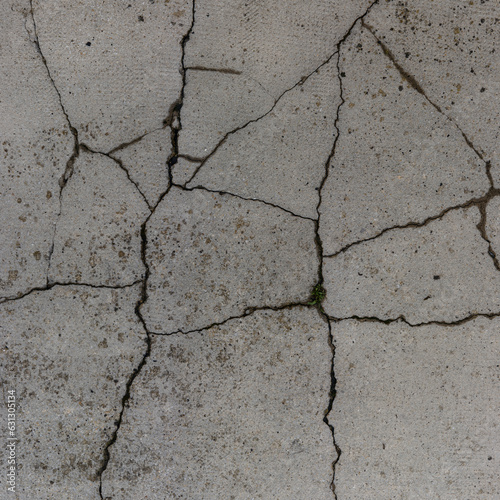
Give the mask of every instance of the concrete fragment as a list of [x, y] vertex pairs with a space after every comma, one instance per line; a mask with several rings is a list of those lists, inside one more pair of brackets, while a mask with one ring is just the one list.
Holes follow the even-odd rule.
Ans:
[[167, 162], [172, 152], [171, 140], [170, 136], [171, 132], [170, 128], [158, 130], [147, 135], [137, 142], [117, 151], [112, 153], [111, 156], [121, 161], [132, 179], [146, 198], [150, 206], [154, 206], [158, 201], [160, 197], [169, 187], [169, 178]]
[[182, 115], [183, 129], [180, 134], [180, 153], [204, 158], [225, 134], [268, 111], [276, 99], [319, 67], [335, 52], [337, 43], [343, 38], [355, 20], [365, 12], [372, 2], [368, 0], [354, 0], [347, 3], [340, 0], [331, 1], [327, 4], [319, 0], [304, 2], [283, 3], [278, 0], [263, 2], [235, 2], [231, 0], [214, 0], [197, 3], [194, 27], [186, 46], [184, 63], [187, 68], [199, 68], [198, 71], [188, 71]]
[[336, 396], [328, 420], [335, 429], [335, 440], [342, 453], [335, 469], [335, 493], [342, 500], [432, 499], [453, 500], [459, 498], [489, 500], [496, 497], [498, 490], [498, 465], [500, 445], [499, 421], [498, 417], [500, 393], [498, 382], [500, 345], [498, 333], [500, 320], [480, 318], [458, 326], [448, 327], [432, 325], [412, 328], [400, 322], [387, 325], [371, 322], [345, 321], [332, 325], [335, 349]]
[[164, 119], [168, 116], [170, 107], [179, 97], [182, 86], [182, 78], [179, 67], [182, 54], [181, 39], [189, 30], [192, 20], [192, 3], [188, 0], [177, 0], [150, 2], [133, 2], [90, 0], [79, 2], [61, 2], [57, 0], [33, 0], [34, 15], [42, 51], [50, 67], [54, 81], [61, 94], [63, 102], [71, 122], [78, 129], [80, 140], [94, 150], [107, 152], [117, 146], [161, 127]]
[[[119, 290], [109, 290], [78, 286], [57, 286], [49, 290], [33, 293], [23, 298], [0, 305], [0, 328], [2, 339], [2, 379], [5, 396], [8, 390], [14, 390], [16, 398], [17, 476], [17, 498], [42, 500], [65, 499], [100, 499], [98, 471], [103, 463], [105, 446], [113, 434], [121, 409], [128, 379], [146, 352], [146, 335], [133, 310], [140, 296], [138, 287]], [[2, 419], [7, 422], [6, 407], [2, 405]]]
[[103, 497], [116, 499], [147, 498], [227, 499], [232, 498], [301, 499], [334, 499], [331, 489], [332, 463], [336, 457], [331, 432], [322, 420], [329, 402], [331, 353], [328, 347], [329, 327], [313, 308], [294, 308], [277, 311], [259, 311], [245, 318], [232, 320], [221, 326], [186, 335], [153, 336], [151, 356], [134, 383], [118, 439], [110, 450], [111, 458], [103, 477]]
[[146, 257], [150, 272], [148, 280], [148, 299], [141, 309], [149, 331], [163, 333], [199, 329], [243, 313], [249, 307], [275, 306], [307, 300], [311, 289], [318, 279], [318, 264], [314, 236], [314, 222], [293, 216], [281, 210], [261, 203], [245, 201], [229, 195], [222, 195], [201, 190], [186, 191], [173, 187], [154, 212], [147, 225], [147, 242]]
[[196, 162], [179, 157], [176, 163], [171, 167], [172, 175], [172, 181], [176, 184], [181, 185], [185, 185], [191, 178], [195, 173], [201, 162]]
[[368, 14], [366, 22], [373, 27], [376, 36], [384, 42], [404, 69], [412, 75], [429, 98], [460, 126], [474, 146], [488, 160], [492, 161], [495, 182], [500, 186], [500, 151], [498, 147], [500, 136], [498, 124], [500, 120], [500, 64], [498, 56], [500, 49], [500, 33], [498, 29], [498, 4], [490, 1], [455, 2], [451, 0], [436, 2], [429, 0], [417, 0], [410, 3], [390, 2], [381, 4]]
[[477, 226], [480, 220], [479, 210], [474, 206], [468, 209], [452, 210], [440, 219], [419, 228], [411, 228], [389, 231], [374, 240], [353, 246], [334, 258], [326, 258], [324, 262], [325, 284], [327, 295], [323, 307], [330, 316], [340, 318], [356, 316], [393, 319], [402, 315], [412, 324], [431, 321], [453, 322], [474, 314], [500, 313], [500, 274], [495, 268], [494, 263], [488, 252], [488, 243], [482, 238]]
[[49, 275], [50, 282], [81, 282], [86, 284], [119, 286], [129, 284], [141, 278], [145, 271], [141, 256], [141, 225], [150, 213], [147, 204], [135, 187], [127, 178], [126, 172], [113, 160], [101, 154], [94, 154], [82, 151], [74, 166], [74, 172], [63, 191], [61, 216], [58, 221]]
[[56, 92], [41, 58], [25, 29], [25, 19], [22, 9], [29, 9], [29, 2], [7, 0], [0, 5], [0, 90], [0, 133], [2, 149], [0, 157], [0, 198], [1, 211], [0, 222], [0, 297], [15, 296], [46, 284], [48, 263], [54, 232], [54, 227], [59, 211], [59, 181], [73, 152], [74, 142]]
[[332, 254], [357, 241], [372, 238], [387, 228], [425, 220], [442, 212], [445, 208], [458, 205], [485, 194], [490, 186], [486, 173], [485, 164], [467, 144], [458, 128], [435, 108], [403, 78], [378, 45], [369, 30], [355, 28], [349, 40], [341, 49], [341, 69], [344, 103], [340, 110], [339, 124], [340, 134], [328, 177], [322, 192], [320, 232], [325, 254]]
[[325, 173], [325, 165], [330, 154], [336, 134], [334, 123], [340, 102], [340, 91], [335, 57], [331, 62], [324, 66], [303, 83], [284, 95], [273, 110], [269, 114], [232, 135], [224, 143], [203, 165], [196, 176], [187, 186], [201, 185], [210, 189], [226, 191], [248, 198], [259, 199], [279, 206], [304, 217], [317, 218], [318, 191]]

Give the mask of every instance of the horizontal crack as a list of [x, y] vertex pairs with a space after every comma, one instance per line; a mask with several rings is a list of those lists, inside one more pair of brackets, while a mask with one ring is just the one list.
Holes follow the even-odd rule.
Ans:
[[242, 73], [243, 72], [237, 70], [226, 68], [211, 68], [200, 66], [194, 66], [192, 67], [186, 67], [185, 70], [198, 71], [217, 72], [227, 74], [241, 75]]
[[176, 330], [168, 333], [150, 332], [151, 335], [164, 336], [169, 336], [179, 334], [188, 334], [205, 331], [214, 327], [221, 326], [232, 320], [238, 319], [242, 319], [259, 311], [277, 311], [301, 307], [309, 307], [307, 308], [316, 307], [304, 302], [294, 302], [278, 306], [270, 306], [248, 307], [242, 314], [229, 317], [219, 322], [215, 322], [204, 327], [190, 330]]
[[327, 315], [331, 321], [338, 322], [350, 320], [354, 320], [362, 322], [367, 322], [382, 323], [387, 325], [396, 322], [402, 322], [411, 327], [418, 327], [430, 325], [446, 326], [449, 327], [461, 325], [478, 318], [483, 318], [492, 319], [500, 317], [500, 312], [496, 313], [475, 313], [455, 321], [447, 322], [445, 321], [433, 320], [425, 322], [415, 323], [410, 323], [403, 314], [395, 318], [384, 319], [376, 317], [364, 317], [355, 315], [347, 317], [336, 317]]
[[13, 301], [20, 300], [31, 294], [35, 292], [46, 291], [51, 289], [55, 287], [67, 287], [72, 286], [87, 287], [97, 289], [124, 289], [132, 287], [142, 282], [142, 280], [137, 280], [129, 284], [121, 285], [96, 285], [87, 283], [77, 282], [52, 282], [42, 287], [35, 287], [26, 292], [23, 293], [16, 296], [4, 297], [0, 297], [0, 304]]

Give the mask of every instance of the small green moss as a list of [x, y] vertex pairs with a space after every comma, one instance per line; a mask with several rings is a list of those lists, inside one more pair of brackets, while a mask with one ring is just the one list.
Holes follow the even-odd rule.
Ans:
[[308, 305], [317, 305], [321, 310], [321, 304], [324, 299], [326, 296], [326, 291], [320, 283], [319, 283], [314, 286], [314, 287], [311, 293], [310, 302], [309, 300]]

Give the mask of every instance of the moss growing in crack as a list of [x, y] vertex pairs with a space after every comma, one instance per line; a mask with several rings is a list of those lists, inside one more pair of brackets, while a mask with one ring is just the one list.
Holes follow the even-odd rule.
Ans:
[[323, 311], [321, 304], [325, 298], [326, 296], [326, 291], [323, 287], [321, 283], [317, 283], [314, 287], [311, 293], [311, 295], [308, 303], [306, 304], [316, 306], [321, 311]]

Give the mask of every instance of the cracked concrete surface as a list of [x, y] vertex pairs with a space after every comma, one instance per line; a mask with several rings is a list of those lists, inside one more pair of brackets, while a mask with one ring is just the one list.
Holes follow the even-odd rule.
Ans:
[[1, 186], [0, 315], [4, 450], [9, 442], [7, 395], [16, 392], [15, 475], [7, 476], [7, 454], [2, 474], [0, 498], [35, 499], [337, 499], [494, 499], [498, 497], [499, 423], [500, 215], [500, 163], [498, 155], [500, 8], [491, 0], [463, 2], [420, 0], [291, 1], [155, 0], [128, 3], [115, 0], [6, 0], [0, 7], [0, 78]]

